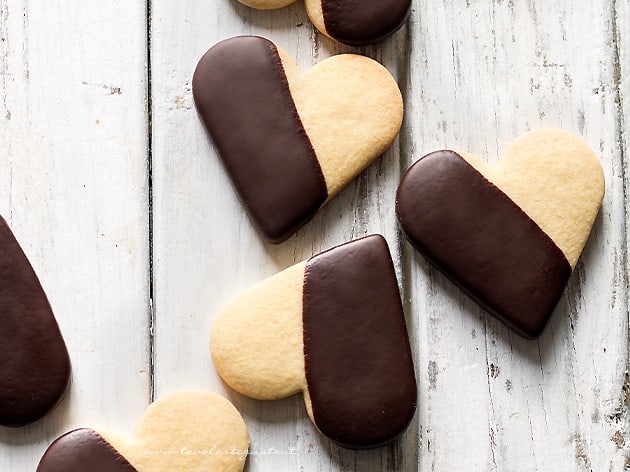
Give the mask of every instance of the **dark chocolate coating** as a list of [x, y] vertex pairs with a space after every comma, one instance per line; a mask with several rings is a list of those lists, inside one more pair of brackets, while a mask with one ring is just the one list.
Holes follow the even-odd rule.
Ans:
[[46, 296], [32, 267], [4, 219], [0, 216], [0, 424], [13, 427], [22, 426], [40, 419], [58, 402], [67, 389], [70, 373], [70, 362], [64, 341]]
[[417, 391], [413, 363], [404, 315], [394, 269], [386, 241], [379, 235], [373, 235], [335, 248], [313, 257], [308, 261], [305, 272], [303, 303], [304, 345], [306, 375], [315, 424], [322, 433], [335, 442], [345, 447], [359, 449], [381, 446], [395, 439], [404, 432], [416, 411]]
[[398, 30], [405, 22], [409, 14], [411, 6], [411, 0], [321, 0], [325, 27], [329, 35], [340, 42], [354, 46], [360, 46], [380, 42]]
[[439, 269], [488, 311], [520, 334], [528, 338], [540, 336], [560, 297], [572, 271], [566, 257], [549, 236], [506, 195], [457, 154], [452, 151], [438, 151], [424, 157], [412, 166], [404, 176], [398, 189], [396, 209], [399, 222], [409, 241]]
[[77, 429], [62, 436], [52, 443], [40, 461], [35, 472], [136, 472], [135, 468], [121, 455], [101, 436], [96, 432], [90, 429]]
[[282, 242], [312, 217], [328, 196], [326, 184], [314, 151], [297, 111], [276, 46], [266, 39], [253, 36], [241, 36], [222, 41], [210, 49], [200, 60], [193, 77], [193, 95], [198, 112], [209, 133], [242, 201], [268, 241], [275, 243]]

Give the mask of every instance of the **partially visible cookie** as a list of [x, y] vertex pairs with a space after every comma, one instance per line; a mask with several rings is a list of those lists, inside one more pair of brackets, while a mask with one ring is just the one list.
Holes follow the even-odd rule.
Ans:
[[305, 0], [306, 9], [311, 20], [318, 30], [329, 37], [347, 45], [358, 46], [376, 43], [385, 39], [398, 30], [405, 22], [409, 14], [412, 0]]
[[388, 247], [382, 236], [374, 235], [332, 249], [294, 266], [260, 283], [227, 305], [214, 322], [211, 337], [211, 352], [214, 363], [223, 380], [240, 393], [261, 400], [280, 399], [300, 392], [304, 393], [307, 410], [316, 427], [330, 439], [344, 447], [359, 448], [377, 447], [395, 439], [404, 431], [414, 415], [416, 404], [416, 383], [408, 336], [396, 278]]
[[560, 297], [590, 233], [604, 195], [604, 177], [602, 167], [595, 155], [582, 140], [566, 132], [550, 129], [542, 129], [525, 134], [513, 142], [504, 153], [496, 168], [492, 168], [478, 158], [468, 153], [445, 150], [432, 153], [420, 159], [405, 174], [398, 189], [396, 209], [400, 224], [410, 242], [433, 263], [473, 298], [506, 324], [525, 337], [534, 338], [540, 335]]
[[[360, 46], [380, 42], [396, 32], [405, 22], [409, 14], [412, 0], [305, 0], [305, 4], [309, 17], [317, 29], [327, 36], [342, 43], [353, 46]], [[253, 8], [264, 10], [281, 8], [292, 4], [296, 0], [238, 0], [242, 3]]]
[[322, 205], [330, 199], [388, 148], [398, 134], [403, 116], [402, 98], [395, 80], [383, 66], [366, 57], [348, 54], [335, 56], [323, 61], [304, 74], [300, 73], [294, 61], [273, 43], [263, 38], [252, 36], [241, 36], [222, 41], [210, 49], [199, 62], [193, 77], [193, 94], [198, 112], [214, 142], [219, 155], [243, 203], [265, 238], [274, 244], [285, 240], [312, 217]]
[[67, 390], [71, 370], [69, 356], [61, 333], [45, 293], [36, 274], [5, 220], [0, 216], [0, 425], [14, 427], [22, 426], [40, 419], [56, 405]]
[[176, 471], [197, 472], [239, 472], [243, 469], [249, 445], [248, 435], [244, 421], [232, 404], [224, 398], [210, 393], [191, 391], [171, 395], [151, 404], [130, 440], [111, 433], [84, 428], [71, 431], [53, 442], [41, 459], [36, 472], [172, 472]]

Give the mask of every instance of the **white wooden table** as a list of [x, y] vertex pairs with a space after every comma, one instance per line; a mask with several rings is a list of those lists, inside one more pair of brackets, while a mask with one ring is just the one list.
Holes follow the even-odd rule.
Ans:
[[[302, 4], [271, 12], [257, 12], [230, 0], [0, 0], [0, 212], [9, 222], [42, 280], [66, 339], [74, 365], [70, 396], [47, 418], [24, 429], [0, 429], [0, 472], [32, 472], [49, 442], [70, 428], [88, 425], [129, 432], [151, 399], [180, 389], [199, 388], [226, 394], [245, 415], [252, 441], [248, 471], [497, 471], [630, 471], [630, 420], [628, 255], [630, 171], [630, 0], [447, 0], [435, 2], [415, 0], [409, 24], [381, 45], [355, 50], [383, 62], [397, 78], [407, 101], [403, 129], [393, 148], [284, 245], [272, 247], [261, 242], [238, 201], [194, 110], [190, 79], [197, 60], [214, 42], [238, 34], [260, 34], [276, 41], [306, 68], [330, 55], [353, 50], [326, 39], [312, 28]], [[243, 398], [224, 387], [213, 369], [207, 347], [212, 317], [223, 303], [258, 280], [328, 247], [375, 231], [385, 235], [393, 251], [410, 326], [419, 383], [419, 407], [415, 421], [400, 442], [376, 451], [354, 452], [336, 448], [314, 431], [299, 397], [267, 404]], [[563, 128], [583, 136], [601, 158], [607, 178], [606, 197], [589, 242], [550, 325], [537, 342], [522, 340], [486, 314], [413, 251], [397, 230], [393, 208], [400, 173], [425, 153], [444, 147], [467, 149], [495, 161], [500, 150], [521, 131], [542, 126]]]

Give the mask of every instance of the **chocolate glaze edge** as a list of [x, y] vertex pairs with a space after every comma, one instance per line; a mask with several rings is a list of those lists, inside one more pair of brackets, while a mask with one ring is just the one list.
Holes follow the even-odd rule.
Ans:
[[412, 173], [412, 169], [426, 158], [430, 158], [443, 153], [455, 156], [467, 166], [469, 172], [474, 173], [475, 178], [479, 179], [502, 199], [504, 204], [510, 205], [514, 209], [514, 214], [536, 228], [538, 235], [547, 251], [551, 254], [550, 257], [555, 258], [559, 266], [555, 278], [556, 280], [552, 291], [558, 292], [554, 306], [557, 304], [572, 272], [570, 265], [564, 254], [551, 238], [505, 193], [465, 160], [461, 155], [451, 150], [442, 150], [433, 152], [424, 156], [411, 166], [403, 176], [397, 193], [396, 204], [396, 212], [400, 228], [411, 245], [426, 258], [429, 262], [472, 299], [505, 325], [527, 339], [536, 339], [542, 332], [548, 323], [554, 310], [550, 311], [542, 323], [532, 329], [523, 329], [520, 325], [490, 306], [488, 302], [471, 290], [430, 255], [429, 251], [418, 242], [410, 233], [409, 223], [401, 215], [400, 194], [408, 175]]
[[13, 428], [22, 427], [40, 420], [53, 410], [68, 394], [71, 377], [71, 362], [64, 339], [45, 292], [35, 271], [5, 219], [0, 215], [0, 312], [0, 339], [4, 345], [0, 355], [0, 425]]
[[86, 428], [80, 428], [71, 431], [61, 436], [51, 444], [42, 457], [35, 472], [84, 472], [88, 471], [93, 472], [138, 472], [135, 468], [106, 440], [96, 431]]
[[401, 229], [407, 240], [428, 262], [460, 290], [491, 315], [498, 320], [508, 328], [512, 330], [527, 340], [536, 340], [542, 333], [550, 320], [550, 316], [547, 320], [537, 331], [529, 332], [524, 330], [518, 325], [513, 323], [510, 319], [503, 316], [487, 304], [472, 292], [468, 288], [446, 271], [432, 258], [425, 252], [423, 248], [410, 239], [401, 224]]
[[[379, 43], [395, 33], [404, 25], [410, 15], [411, 9], [411, 0], [387, 0], [375, 2], [360, 0], [321, 0], [322, 12], [326, 31], [332, 38], [346, 45], [357, 47]], [[378, 24], [387, 16], [387, 25]], [[388, 4], [392, 8], [387, 8]]]
[[291, 94], [282, 60], [274, 43], [260, 36], [238, 36], [216, 43], [199, 61], [193, 77], [193, 96], [198, 113], [208, 132], [237, 193], [259, 232], [268, 243], [280, 244], [311, 219], [328, 197], [328, 193], [324, 177], [311, 142], [305, 130]]
[[[314, 422], [317, 428], [333, 442], [343, 447], [360, 450], [380, 447], [395, 440], [405, 432], [414, 417], [417, 405], [417, 386], [406, 322], [392, 260], [385, 239], [379, 235], [373, 235], [332, 248], [310, 258], [305, 269], [303, 305], [305, 369]], [[357, 290], [368, 291], [368, 296], [358, 298], [346, 295], [346, 288], [352, 294]], [[370, 277], [374, 273], [384, 273], [382, 278]], [[357, 265], [363, 265], [362, 269], [357, 270]]]

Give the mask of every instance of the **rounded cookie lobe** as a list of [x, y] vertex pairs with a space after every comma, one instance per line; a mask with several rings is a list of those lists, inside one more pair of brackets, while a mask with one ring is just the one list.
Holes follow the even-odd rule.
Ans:
[[528, 132], [515, 139], [503, 152], [495, 171], [489, 179], [507, 195], [550, 236], [565, 255], [572, 268], [574, 268], [590, 234], [595, 219], [598, 213], [605, 191], [605, 181], [603, 169], [596, 155], [583, 140], [567, 132], [556, 129], [536, 129]]
[[197, 472], [242, 472], [248, 454], [249, 440], [246, 426], [241, 415], [227, 399], [208, 392], [196, 391], [183, 391], [164, 397], [149, 406], [131, 438], [126, 438], [110, 432], [97, 432], [91, 429], [78, 429], [67, 434], [52, 443], [40, 461], [37, 472], [172, 472], [176, 471]]
[[414, 369], [404, 315], [394, 269], [387, 244], [382, 236], [374, 235], [332, 249], [310, 259], [307, 264], [304, 278], [303, 317], [305, 369], [312, 416], [318, 429], [336, 443], [349, 448], [365, 448], [378, 447], [395, 439], [404, 432], [415, 412], [417, 393]]
[[395, 79], [384, 66], [369, 58], [354, 54], [341, 54], [329, 58], [317, 64], [304, 74], [298, 72], [292, 59], [283, 57], [283, 61], [289, 82], [290, 90], [305, 129], [316, 152], [318, 161], [325, 179], [329, 201], [362, 171], [383, 154], [396, 138], [402, 124], [404, 109], [402, 96]]
[[412, 166], [403, 177], [397, 193], [396, 211], [401, 226], [409, 241], [435, 265], [473, 298], [499, 319], [525, 337], [534, 338], [540, 335], [560, 297], [571, 273], [571, 266], [563, 253], [549, 236], [506, 195], [469, 164], [464, 158], [452, 151], [438, 151], [425, 156]]
[[77, 429], [62, 436], [52, 443], [40, 461], [36, 471], [37, 472], [136, 472], [135, 468], [121, 455], [101, 436], [96, 432], [90, 429]]
[[274, 400], [284, 398], [302, 391], [306, 384], [304, 369], [302, 321], [302, 292], [306, 262], [294, 265], [257, 284], [227, 304], [218, 315], [213, 324], [210, 345], [213, 363], [223, 380], [239, 393], [261, 400]]
[[313, 216], [328, 196], [324, 179], [312, 146], [297, 112], [277, 48], [273, 43], [263, 38], [252, 36], [241, 36], [222, 41], [210, 49], [199, 62], [193, 77], [193, 95], [198, 112], [209, 133], [242, 201], [268, 241], [277, 243], [283, 241]]
[[22, 426], [40, 419], [56, 405], [67, 389], [70, 375], [70, 362], [65, 344], [52, 310], [37, 276], [5, 220], [0, 217], [0, 424], [6, 426]]
[[395, 32], [404, 24], [410, 12], [411, 0], [306, 0], [306, 4], [309, 15], [316, 26], [326, 34], [336, 40], [349, 45], [358, 46], [376, 43], [382, 41]]
[[103, 436], [140, 472], [171, 472], [175, 471], [198, 472], [241, 472], [245, 464], [249, 446], [249, 439], [246, 426], [241, 415], [230, 401], [218, 395], [203, 391], [183, 391], [163, 397], [149, 406], [137, 426], [133, 437], [129, 440], [103, 432]]

